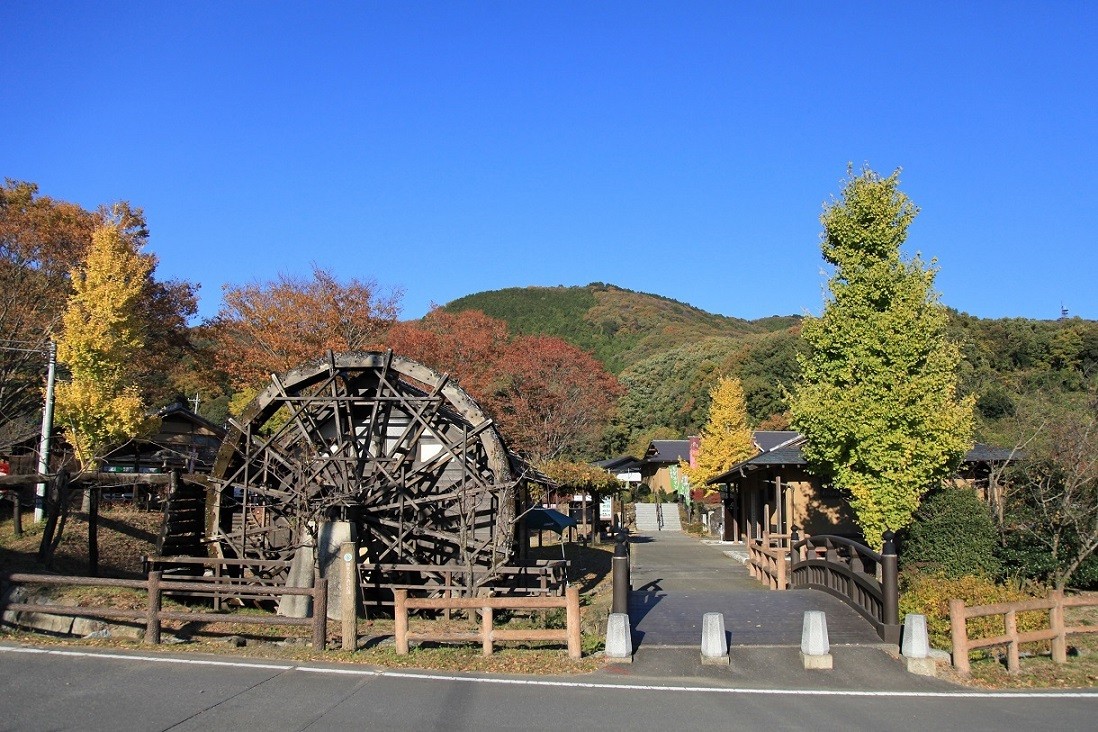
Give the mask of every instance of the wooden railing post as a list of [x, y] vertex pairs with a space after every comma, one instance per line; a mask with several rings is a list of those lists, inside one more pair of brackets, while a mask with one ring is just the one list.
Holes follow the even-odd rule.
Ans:
[[327, 625], [328, 585], [328, 579], [321, 577], [314, 580], [313, 595], [313, 643], [314, 650], [325, 650], [326, 646]]
[[1012, 674], [1016, 674], [1020, 673], [1020, 659], [1016, 611], [1010, 610], [1005, 613], [1005, 634], [1009, 638], [1007, 650], [1007, 661], [1008, 673]]
[[970, 671], [968, 640], [964, 601], [959, 599], [950, 599], [949, 604], [949, 611], [951, 628], [952, 654], [953, 665], [960, 674], [968, 675]]
[[221, 588], [223, 572], [222, 571], [222, 565], [219, 563], [214, 566], [213, 571], [215, 580], [214, 585], [213, 609], [219, 612], [222, 608], [222, 599]]
[[162, 576], [162, 571], [153, 571], [148, 574], [148, 608], [146, 624], [145, 643], [150, 644], [159, 644], [161, 635], [160, 615], [162, 604], [162, 595], [160, 587]]
[[19, 538], [23, 536], [22, 520], [22, 516], [19, 487], [9, 493], [13, 509], [13, 533], [15, 538]]
[[342, 563], [341, 586], [341, 643], [343, 651], [356, 651], [358, 636], [357, 618], [358, 614], [357, 548], [355, 542], [345, 542], [341, 545], [340, 554]]
[[1066, 663], [1067, 659], [1066, 630], [1064, 612], [1064, 597], [1063, 590], [1056, 590], [1051, 597], [1056, 603], [1050, 610], [1050, 629], [1056, 634], [1051, 640], [1051, 652], [1052, 660], [1056, 663]]
[[489, 606], [485, 606], [480, 609], [482, 614], [481, 621], [481, 631], [482, 653], [485, 656], [491, 656], [493, 652], [493, 640], [492, 636], [493, 630], [493, 609]]
[[409, 653], [408, 638], [408, 617], [407, 600], [408, 594], [407, 590], [401, 589], [397, 589], [393, 591], [394, 597], [394, 630], [396, 649], [397, 654], [401, 655], [405, 655]]
[[784, 554], [784, 550], [779, 550], [779, 555], [776, 561], [777, 565], [776, 580], [776, 585], [775, 589], [784, 591], [788, 588], [787, 577], [787, 564], [786, 557]]
[[580, 605], [579, 600], [579, 587], [573, 586], [566, 589], [566, 619], [568, 656], [573, 659], [578, 659], [582, 658]]

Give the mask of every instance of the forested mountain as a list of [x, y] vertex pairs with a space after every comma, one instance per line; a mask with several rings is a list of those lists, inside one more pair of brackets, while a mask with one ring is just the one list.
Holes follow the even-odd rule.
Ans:
[[778, 316], [752, 321], [712, 314], [669, 298], [631, 291], [601, 282], [581, 287], [540, 287], [510, 288], [473, 294], [457, 299], [443, 307], [448, 311], [480, 310], [488, 315], [506, 321], [512, 333], [556, 336], [593, 353], [611, 372], [618, 373], [630, 365], [678, 346], [691, 344], [712, 337], [740, 338], [746, 335], [786, 329], [800, 320], [797, 316]]
[[[707, 416], [709, 391], [721, 373], [738, 376], [743, 382], [749, 414], [756, 423], [777, 429], [786, 426], [784, 394], [798, 375], [796, 354], [802, 347], [799, 316], [778, 316], [752, 321], [711, 314], [669, 299], [597, 283], [583, 287], [511, 288], [466, 296], [444, 306], [450, 312], [477, 309], [507, 322], [513, 333], [555, 335], [595, 354], [629, 389], [619, 404], [618, 417], [606, 438], [607, 452], [637, 452], [653, 438], [678, 438], [697, 432]], [[960, 377], [962, 394], [977, 394], [977, 439], [1004, 445], [1017, 444], [1035, 424], [1047, 423], [1065, 410], [1082, 408], [1093, 399], [1098, 371], [1098, 322], [1083, 319], [1035, 320], [1022, 318], [984, 319], [954, 311], [950, 313], [950, 336], [961, 344], [964, 356]]]

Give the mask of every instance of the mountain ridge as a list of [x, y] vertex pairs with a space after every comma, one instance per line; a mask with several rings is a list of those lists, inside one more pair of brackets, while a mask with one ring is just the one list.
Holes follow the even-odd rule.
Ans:
[[629, 366], [664, 351], [699, 340], [714, 337], [741, 338], [748, 335], [785, 330], [799, 323], [802, 317], [775, 315], [753, 321], [711, 313], [685, 303], [657, 294], [637, 292], [611, 284], [597, 282], [582, 286], [540, 286], [516, 287], [473, 293], [447, 303], [442, 309], [452, 312], [474, 309], [507, 322], [513, 333], [557, 336], [592, 353], [615, 374]]

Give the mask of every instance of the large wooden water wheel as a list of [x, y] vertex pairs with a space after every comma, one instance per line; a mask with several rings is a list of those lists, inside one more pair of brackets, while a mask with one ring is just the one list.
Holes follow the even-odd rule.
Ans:
[[324, 521], [349, 521], [355, 527], [365, 563], [445, 566], [491, 570], [507, 562], [512, 551], [516, 485], [506, 447], [493, 424], [463, 390], [442, 375], [418, 363], [389, 353], [329, 353], [327, 357], [300, 367], [273, 381], [232, 424], [215, 463], [207, 505], [207, 539], [221, 557], [291, 560], [301, 546], [315, 545], [317, 528]]

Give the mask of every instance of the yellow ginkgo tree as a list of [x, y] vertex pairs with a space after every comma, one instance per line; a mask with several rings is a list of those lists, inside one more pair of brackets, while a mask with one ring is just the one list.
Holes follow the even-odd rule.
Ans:
[[139, 306], [143, 292], [155, 267], [155, 257], [140, 251], [140, 245], [118, 225], [106, 224], [96, 229], [84, 263], [72, 271], [72, 292], [63, 316], [63, 331], [58, 341], [58, 360], [68, 368], [72, 378], [57, 385], [56, 411], [82, 470], [94, 470], [106, 450], [151, 428], [136, 382], [134, 366], [145, 344], [145, 329]]
[[752, 431], [748, 423], [745, 395], [740, 380], [733, 377], [721, 377], [710, 393], [711, 401], [708, 420], [702, 430], [699, 448], [694, 466], [683, 462], [680, 466], [693, 487], [704, 487], [706, 481], [722, 473], [756, 453]]

